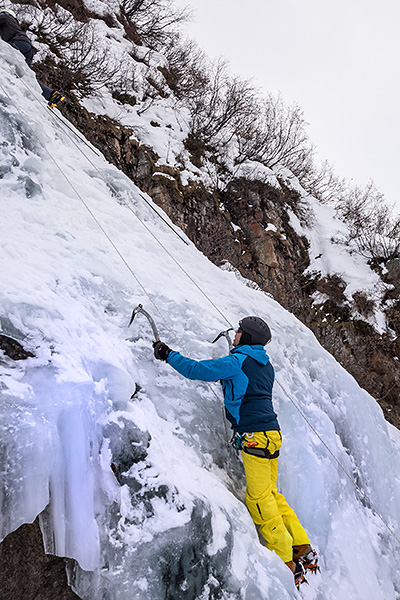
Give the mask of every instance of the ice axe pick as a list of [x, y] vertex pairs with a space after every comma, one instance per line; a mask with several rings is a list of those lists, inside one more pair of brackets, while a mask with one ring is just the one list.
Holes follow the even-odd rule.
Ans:
[[142, 314], [146, 317], [149, 322], [153, 332], [154, 340], [155, 342], [160, 341], [160, 337], [155, 323], [153, 319], [149, 313], [145, 310], [141, 304], [137, 304], [139, 305], [133, 310], [130, 321], [128, 327], [130, 327], [137, 314], [141, 313]]

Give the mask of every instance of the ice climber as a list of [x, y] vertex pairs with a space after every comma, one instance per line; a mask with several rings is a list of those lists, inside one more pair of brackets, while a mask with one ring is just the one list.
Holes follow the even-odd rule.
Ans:
[[[22, 53], [29, 67], [31, 67], [34, 53], [33, 47], [26, 33], [21, 28], [19, 24], [15, 12], [6, 8], [0, 7], [0, 37], [5, 41]], [[42, 94], [50, 106], [55, 106], [65, 98], [60, 92], [49, 87], [39, 82], [39, 84], [42, 90]]]
[[258, 531], [261, 542], [269, 549], [274, 551], [293, 572], [296, 586], [306, 581], [305, 576], [306, 572], [316, 572], [318, 560], [316, 552], [312, 548], [306, 532], [295, 513], [277, 487], [278, 458], [282, 437], [277, 417], [272, 405], [272, 391], [275, 373], [264, 347], [271, 339], [271, 332], [266, 322], [257, 316], [248, 316], [241, 320], [233, 341], [233, 348], [229, 355], [218, 359], [196, 361], [183, 356], [161, 341], [153, 342], [155, 359], [165, 361], [181, 374], [190, 379], [212, 382], [220, 380], [223, 388], [226, 415], [234, 431], [233, 439], [241, 450], [246, 479], [246, 504]]

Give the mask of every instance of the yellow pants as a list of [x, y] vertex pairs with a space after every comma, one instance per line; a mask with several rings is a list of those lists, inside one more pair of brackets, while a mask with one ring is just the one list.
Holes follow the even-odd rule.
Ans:
[[[243, 450], [242, 455], [246, 478], [246, 504], [259, 533], [265, 541], [268, 549], [273, 550], [285, 562], [291, 561], [293, 555], [292, 546], [297, 545], [310, 544], [307, 534], [295, 513], [282, 494], [277, 491], [278, 458], [272, 459], [263, 458], [247, 454]], [[244, 442], [245, 447], [254, 445], [259, 448], [267, 447], [271, 454], [278, 450], [282, 443], [282, 437], [280, 431], [268, 431], [245, 435]]]

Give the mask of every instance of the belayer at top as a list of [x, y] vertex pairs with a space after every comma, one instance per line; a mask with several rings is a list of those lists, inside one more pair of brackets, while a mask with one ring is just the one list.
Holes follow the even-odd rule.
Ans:
[[[0, 6], [0, 37], [23, 54], [28, 65], [31, 67], [34, 53], [33, 47], [26, 33], [21, 29], [15, 13], [13, 10]], [[55, 106], [65, 98], [60, 92], [49, 87], [39, 82], [44, 97], [50, 106]]]
[[190, 379], [211, 382], [221, 380], [227, 417], [234, 431], [233, 440], [234, 447], [241, 450], [246, 479], [246, 504], [258, 531], [261, 543], [278, 555], [293, 572], [296, 586], [306, 581], [305, 573], [318, 571], [318, 558], [303, 527], [294, 511], [277, 488], [278, 459], [282, 438], [277, 416], [273, 408], [272, 395], [275, 371], [263, 346], [271, 341], [271, 332], [267, 323], [258, 316], [248, 316], [240, 321], [233, 342], [233, 348], [228, 355], [218, 359], [195, 361], [171, 349], [160, 340], [153, 343], [155, 359], [165, 361], [181, 374]]

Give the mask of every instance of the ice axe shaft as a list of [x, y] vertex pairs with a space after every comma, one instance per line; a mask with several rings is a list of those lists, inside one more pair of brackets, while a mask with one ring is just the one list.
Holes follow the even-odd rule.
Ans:
[[146, 317], [149, 322], [153, 332], [154, 340], [156, 342], [160, 340], [160, 337], [155, 323], [153, 319], [149, 313], [145, 310], [141, 304], [139, 304], [133, 311], [131, 317], [128, 327], [130, 327], [130, 326], [138, 313], [142, 314]]
[[232, 341], [228, 333], [234, 329], [232, 327], [228, 329], [220, 332], [217, 336], [212, 342], [213, 343], [217, 342], [221, 337], [225, 337], [228, 343], [229, 349], [229, 351], [231, 351], [233, 347]]

